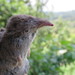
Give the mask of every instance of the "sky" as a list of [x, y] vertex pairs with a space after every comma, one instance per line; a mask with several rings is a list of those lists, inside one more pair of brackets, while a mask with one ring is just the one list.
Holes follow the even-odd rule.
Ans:
[[50, 11], [59, 12], [63, 12], [75, 10], [75, 0], [49, 0], [49, 1], [44, 9], [46, 11]]

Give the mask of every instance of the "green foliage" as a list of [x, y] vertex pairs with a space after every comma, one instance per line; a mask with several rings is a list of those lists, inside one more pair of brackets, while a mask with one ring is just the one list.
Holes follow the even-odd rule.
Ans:
[[[23, 14], [26, 9], [26, 12], [24, 13], [27, 13], [27, 7], [22, 5], [24, 5], [24, 2], [16, 0], [11, 1], [13, 0], [0, 0], [0, 27], [3, 26], [5, 26], [8, 18], [13, 15], [15, 14], [19, 14], [22, 13]], [[23, 9], [25, 10], [20, 10]]]

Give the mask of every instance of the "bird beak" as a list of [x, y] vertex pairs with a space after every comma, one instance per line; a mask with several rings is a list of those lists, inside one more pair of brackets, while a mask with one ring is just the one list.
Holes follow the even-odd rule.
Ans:
[[54, 25], [50, 22], [46, 20], [39, 19], [38, 22], [38, 28], [45, 26], [52, 26]]

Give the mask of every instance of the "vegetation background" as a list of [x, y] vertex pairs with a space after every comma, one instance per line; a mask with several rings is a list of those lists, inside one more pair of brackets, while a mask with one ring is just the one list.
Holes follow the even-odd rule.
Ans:
[[56, 13], [48, 12], [44, 12], [43, 7], [45, 7], [46, 3], [50, 0], [43, 0], [45, 1], [39, 0], [35, 0], [35, 4], [33, 7], [33, 2], [32, 4], [31, 0], [0, 0], [0, 28], [6, 26], [6, 23], [9, 17], [13, 15], [19, 14], [23, 14], [32, 15], [38, 17], [44, 18], [52, 21], [55, 25], [54, 27], [45, 27], [40, 29], [31, 47], [31, 54], [29, 58], [31, 68], [30, 66], [30, 68], [29, 75], [75, 75], [75, 15], [73, 15], [75, 12], [75, 11], [71, 12], [67, 12], [66, 14], [64, 13]]

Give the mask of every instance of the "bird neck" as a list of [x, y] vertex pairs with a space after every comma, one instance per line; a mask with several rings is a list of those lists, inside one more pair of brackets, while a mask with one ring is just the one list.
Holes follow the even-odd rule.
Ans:
[[7, 49], [5, 50], [9, 50], [10, 48], [11, 53], [12, 51], [14, 55], [17, 55], [26, 56], [27, 52], [29, 48], [33, 38], [31, 33], [16, 33], [11, 35], [6, 33], [5, 33], [3, 38], [1, 42], [2, 42], [2, 45], [5, 46], [3, 47]]

